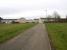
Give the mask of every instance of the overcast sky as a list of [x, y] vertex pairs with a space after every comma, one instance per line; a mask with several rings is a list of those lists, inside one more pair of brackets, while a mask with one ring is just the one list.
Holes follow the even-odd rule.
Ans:
[[67, 0], [0, 0], [0, 16], [3, 18], [18, 18], [22, 17], [29, 18], [38, 18], [43, 16], [44, 17], [45, 17], [46, 11], [45, 11], [47, 8], [47, 14], [50, 15], [48, 14], [52, 15], [54, 11], [57, 11], [62, 17], [66, 17], [65, 16], [67, 13]]

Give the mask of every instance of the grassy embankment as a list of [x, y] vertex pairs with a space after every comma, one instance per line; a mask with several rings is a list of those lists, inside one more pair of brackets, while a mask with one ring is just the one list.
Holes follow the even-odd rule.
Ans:
[[8, 40], [9, 39], [10, 39], [22, 32], [31, 27], [35, 25], [34, 23], [27, 23], [25, 24], [0, 24], [0, 43], [2, 43]]
[[49, 35], [50, 38], [52, 42], [53, 46], [55, 49], [56, 50], [67, 50], [67, 23], [48, 23], [46, 24]]

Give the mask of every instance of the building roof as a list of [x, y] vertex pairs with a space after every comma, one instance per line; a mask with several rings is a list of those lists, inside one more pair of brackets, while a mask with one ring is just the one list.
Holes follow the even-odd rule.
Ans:
[[18, 20], [16, 19], [1, 19], [4, 20]]
[[33, 19], [36, 20], [40, 20], [38, 19]]

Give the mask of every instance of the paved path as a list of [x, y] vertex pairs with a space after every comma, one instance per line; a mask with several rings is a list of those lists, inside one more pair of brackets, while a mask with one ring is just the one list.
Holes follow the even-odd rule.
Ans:
[[29, 29], [23, 33], [22, 33], [13, 39], [7, 42], [0, 45], [0, 50], [51, 50], [49, 41], [48, 36], [46, 31], [45, 26], [44, 24], [39, 24], [34, 27], [30, 29]]

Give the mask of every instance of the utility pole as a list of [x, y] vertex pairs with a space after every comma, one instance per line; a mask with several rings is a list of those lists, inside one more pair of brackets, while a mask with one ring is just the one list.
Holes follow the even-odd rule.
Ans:
[[48, 22], [47, 14], [47, 7], [45, 11], [46, 13], [46, 17], [47, 19], [46, 19]]
[[46, 12], [46, 18], [47, 16], [47, 9], [45, 10]]

